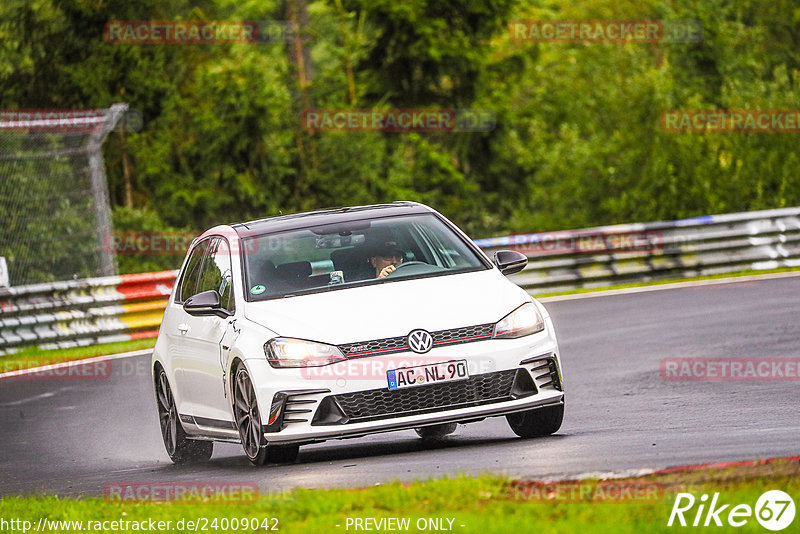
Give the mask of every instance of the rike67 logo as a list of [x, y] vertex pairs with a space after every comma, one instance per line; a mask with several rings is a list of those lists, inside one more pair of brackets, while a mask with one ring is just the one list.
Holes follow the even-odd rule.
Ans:
[[723, 503], [718, 492], [714, 493], [709, 502], [709, 494], [703, 494], [698, 500], [692, 493], [677, 493], [668, 521], [667, 526], [720, 527], [725, 525], [736, 528], [744, 526], [754, 517], [762, 527], [772, 531], [782, 531], [792, 524], [796, 511], [794, 500], [786, 493], [779, 490], [770, 490], [760, 495], [753, 508], [748, 504], [737, 504]]

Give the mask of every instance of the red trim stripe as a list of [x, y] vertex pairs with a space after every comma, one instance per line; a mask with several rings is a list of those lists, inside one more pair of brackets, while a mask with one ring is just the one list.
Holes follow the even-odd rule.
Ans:
[[454, 343], [456, 342], [465, 341], [476, 339], [480, 339], [492, 336], [494, 334], [483, 334], [485, 335], [467, 337], [463, 338], [457, 338], [457, 339], [434, 342], [434, 345]]
[[[400, 351], [409, 349], [408, 345], [405, 346], [374, 350], [372, 351], [368, 351], [352, 353], [347, 353], [346, 357], [361, 355], [380, 353], [390, 351]], [[477, 339], [481, 339], [490, 337], [494, 334], [485, 334], [478, 336], [474, 336], [434, 342], [433, 345], [449, 344]]]
[[374, 350], [372, 351], [368, 351], [352, 353], [348, 353], [344, 356], [348, 357], [358, 355], [371, 354], [384, 352], [389, 351], [399, 351], [410, 348], [406, 344], [405, 346]]

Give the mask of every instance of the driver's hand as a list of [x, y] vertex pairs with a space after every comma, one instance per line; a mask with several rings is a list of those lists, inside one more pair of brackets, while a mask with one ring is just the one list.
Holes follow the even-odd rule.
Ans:
[[390, 265], [382, 269], [378, 276], [378, 278], [383, 278], [387, 276], [389, 274], [396, 270], [396, 266], [392, 265]]

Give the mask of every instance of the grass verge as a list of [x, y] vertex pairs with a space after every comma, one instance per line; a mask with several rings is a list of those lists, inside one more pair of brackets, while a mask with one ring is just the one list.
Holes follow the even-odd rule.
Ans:
[[25, 349], [19, 352], [0, 357], [0, 372], [5, 372], [82, 359], [143, 349], [151, 349], [155, 344], [155, 338], [144, 339], [62, 349], [46, 350], [33, 347]]
[[[63, 499], [56, 497], [4, 497], [0, 503], [0, 518], [30, 521], [33, 529], [41, 516], [53, 521], [83, 521], [82, 532], [114, 532], [110, 524], [97, 523], [97, 530], [88, 521], [164, 521], [162, 532], [218, 531], [231, 532], [267, 531], [263, 526], [277, 526], [280, 532], [301, 533], [364, 531], [355, 528], [355, 519], [397, 518], [409, 521], [407, 531], [418, 532], [423, 521], [435, 520], [442, 530], [469, 533], [508, 532], [591, 533], [651, 533], [706, 530], [710, 528], [666, 526], [678, 492], [692, 493], [697, 499], [695, 506], [684, 514], [688, 524], [693, 522], [702, 495], [719, 494], [718, 505], [731, 504], [720, 517], [724, 528], [710, 526], [712, 531], [765, 532], [754, 516], [741, 528], [727, 526], [727, 515], [735, 505], [744, 504], [754, 508], [759, 497], [767, 490], [781, 489], [796, 500], [800, 495], [800, 461], [793, 459], [763, 464], [663, 474], [601, 482], [594, 480], [547, 484], [515, 481], [495, 476], [460, 477], [405, 484], [397, 482], [365, 489], [305, 490], [256, 497], [254, 502], [124, 502], [95, 498]], [[622, 491], [614, 492], [608, 488], [623, 488], [657, 488], [634, 497]], [[76, 532], [76, 524], [70, 526], [49, 524], [49, 532]], [[232, 528], [233, 518], [249, 520], [248, 528]], [[253, 471], [253, 480], [268, 481], [269, 474]], [[785, 532], [796, 532], [799, 518]], [[137, 531], [129, 525], [124, 531]]]

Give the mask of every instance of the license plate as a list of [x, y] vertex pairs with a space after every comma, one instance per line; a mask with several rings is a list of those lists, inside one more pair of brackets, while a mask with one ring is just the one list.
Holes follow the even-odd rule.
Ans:
[[464, 360], [459, 360], [391, 370], [387, 371], [388, 389], [392, 390], [418, 386], [435, 383], [469, 379], [467, 367], [467, 362]]

